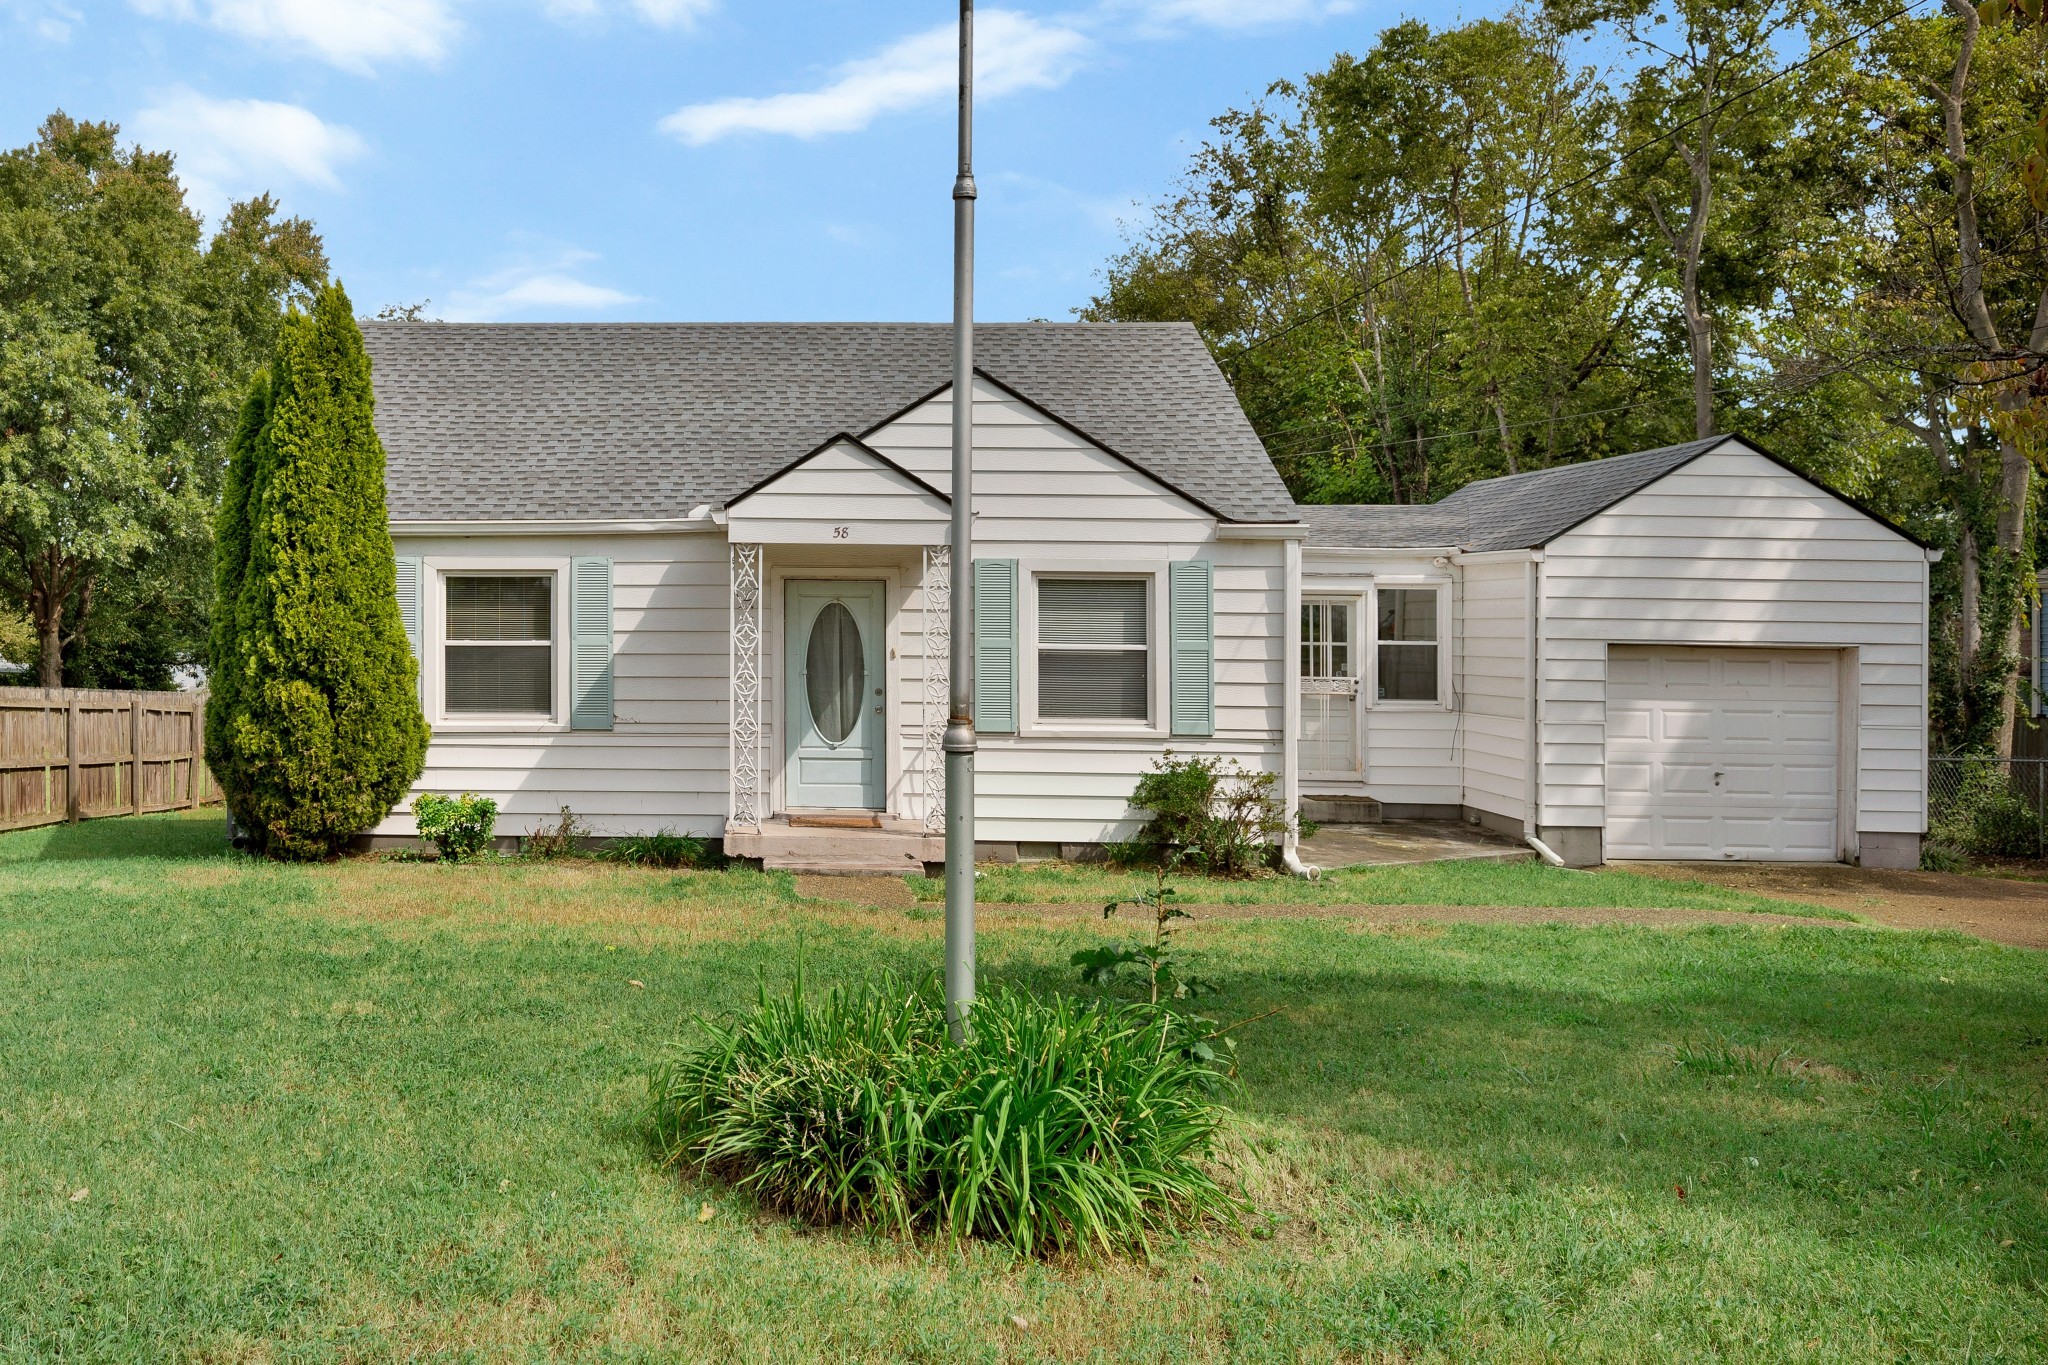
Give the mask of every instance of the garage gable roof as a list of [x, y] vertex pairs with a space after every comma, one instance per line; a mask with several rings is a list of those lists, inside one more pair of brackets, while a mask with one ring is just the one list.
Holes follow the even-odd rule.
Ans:
[[[386, 448], [389, 514], [397, 521], [590, 520], [682, 517], [701, 505], [720, 506], [843, 432], [864, 432], [943, 389], [952, 375], [952, 328], [944, 324], [473, 324], [367, 323], [362, 328], [373, 363], [377, 428]], [[1100, 446], [1231, 522], [1293, 521], [1293, 502], [1199, 334], [1188, 324], [1024, 324], [978, 325], [977, 360], [982, 371]]]
[[1453, 544], [1470, 553], [1539, 548], [1708, 453], [1734, 444], [1790, 472], [1922, 548], [1928, 543], [1861, 503], [1825, 486], [1742, 436], [1716, 436], [1646, 451], [1470, 483], [1437, 504], [1418, 506], [1303, 506], [1297, 510], [1310, 528], [1309, 545], [1394, 549]]

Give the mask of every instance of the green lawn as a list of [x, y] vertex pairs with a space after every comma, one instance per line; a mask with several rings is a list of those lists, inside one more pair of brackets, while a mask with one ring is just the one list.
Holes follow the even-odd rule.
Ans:
[[[782, 981], [800, 948], [823, 980], [937, 965], [937, 927], [927, 912], [800, 902], [787, 879], [749, 874], [673, 875], [594, 865], [268, 867], [218, 855], [218, 816], [118, 821], [0, 839], [0, 1360], [1485, 1360], [2042, 1361], [2048, 1343], [2048, 957], [1959, 937], [1824, 926], [1579, 929], [1472, 925], [1370, 932], [1342, 918], [1206, 920], [1189, 937], [1228, 1017], [1284, 1011], [1245, 1031], [1237, 1152], [1262, 1217], [1250, 1235], [1162, 1247], [1153, 1264], [1049, 1265], [802, 1229], [654, 1168], [639, 1135], [640, 1074], [691, 1012], [741, 1003], [760, 969]], [[1114, 924], [999, 916], [981, 943], [986, 974], [1050, 991], [1068, 983], [1067, 955]]]
[[[1329, 870], [1313, 881], [1271, 874], [1244, 881], [1215, 881], [1186, 875], [1168, 879], [1182, 904], [1286, 905], [1523, 906], [1545, 908], [1651, 908], [1767, 912], [1854, 921], [1855, 916], [1818, 906], [1775, 899], [1692, 880], [1682, 881], [1612, 869], [1585, 871], [1557, 868], [1533, 860], [1472, 860]], [[1094, 904], [1151, 891], [1157, 884], [1154, 874], [1058, 862], [987, 866], [978, 879], [977, 900], [992, 904]], [[941, 880], [918, 876], [907, 878], [920, 901], [942, 902], [944, 893]]]

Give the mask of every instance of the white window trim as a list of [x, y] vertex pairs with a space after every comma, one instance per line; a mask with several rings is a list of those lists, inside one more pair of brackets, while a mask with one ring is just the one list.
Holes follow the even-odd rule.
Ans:
[[[1054, 560], [1026, 560], [1019, 563], [1019, 737], [1119, 737], [1168, 738], [1170, 679], [1167, 675], [1168, 646], [1164, 588], [1168, 567], [1164, 561], [1113, 562], [1094, 559], [1079, 563]], [[1045, 578], [1142, 579], [1147, 583], [1147, 671], [1149, 714], [1145, 721], [1115, 720], [1092, 721], [1063, 718], [1040, 720], [1038, 713], [1038, 581]]]
[[[1387, 576], [1376, 576], [1364, 612], [1365, 655], [1363, 659], [1361, 693], [1367, 710], [1424, 712], [1453, 710], [1451, 592], [1453, 584], [1449, 579], [1431, 576]], [[1436, 593], [1438, 698], [1431, 701], [1379, 699], [1379, 592], [1384, 589], [1433, 589]]]
[[[474, 558], [428, 556], [423, 565], [428, 588], [422, 623], [423, 647], [424, 707], [434, 731], [450, 733], [564, 733], [569, 730], [570, 650], [565, 647], [569, 631], [568, 572], [572, 562], [567, 556]], [[552, 711], [548, 716], [526, 713], [489, 714], [469, 712], [447, 713], [445, 667], [447, 578], [470, 576], [551, 576]]]

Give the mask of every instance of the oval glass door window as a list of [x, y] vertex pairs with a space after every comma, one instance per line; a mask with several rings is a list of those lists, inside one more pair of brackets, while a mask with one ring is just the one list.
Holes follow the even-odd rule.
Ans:
[[806, 653], [806, 690], [813, 723], [820, 736], [829, 744], [844, 743], [859, 722], [865, 684], [864, 652], [857, 621], [844, 604], [835, 600], [826, 604], [814, 620]]

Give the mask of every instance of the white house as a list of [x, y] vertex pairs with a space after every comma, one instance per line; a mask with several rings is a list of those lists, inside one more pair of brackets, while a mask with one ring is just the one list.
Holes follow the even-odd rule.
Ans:
[[[1296, 507], [1194, 329], [1180, 325], [999, 324], [979, 328], [972, 580], [949, 565], [950, 329], [942, 325], [368, 325], [402, 598], [433, 736], [421, 789], [493, 795], [505, 834], [535, 829], [567, 805], [599, 835], [677, 829], [773, 863], [903, 867], [940, 859], [948, 603], [957, 577], [976, 594], [977, 834], [987, 857], [1072, 855], [1135, 830], [1131, 787], [1164, 750], [1219, 755], [1280, 776], [1287, 800], [1320, 812], [1458, 816], [1540, 839], [1575, 864], [1618, 858], [1761, 858], [1914, 864], [1925, 817], [1927, 549], [1734, 437], [1481, 483], [1431, 507]], [[402, 812], [373, 835], [409, 836]]]

